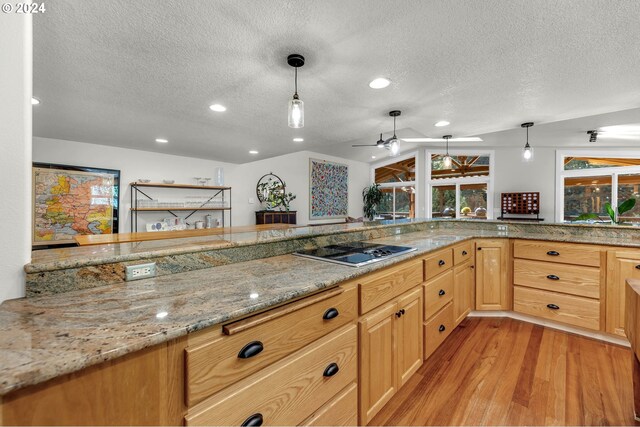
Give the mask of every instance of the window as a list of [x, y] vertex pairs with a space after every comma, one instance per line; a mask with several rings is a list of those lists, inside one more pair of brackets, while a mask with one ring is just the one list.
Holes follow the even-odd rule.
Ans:
[[[605, 205], [609, 203], [613, 209], [617, 211], [617, 206], [626, 200], [638, 197], [640, 189], [640, 152], [632, 153], [624, 153], [625, 157], [620, 156], [610, 157], [611, 153], [601, 152], [589, 152], [571, 153], [559, 151], [557, 155], [557, 204], [556, 221], [575, 221], [581, 214], [596, 214], [605, 222], [610, 221]], [[620, 219], [626, 222], [640, 222], [640, 203], [631, 210], [625, 213]]]
[[428, 212], [430, 218], [450, 218], [489, 219], [493, 217], [492, 200], [492, 176], [493, 152], [481, 152], [475, 153], [449, 151], [452, 158], [452, 166], [449, 170], [444, 168], [443, 159], [444, 153], [433, 153], [427, 152], [428, 166], [427, 177], [428, 187], [427, 194]]
[[383, 200], [379, 207], [379, 214], [378, 219], [392, 219], [415, 218], [415, 209], [416, 205], [415, 188], [415, 154], [403, 159], [394, 159], [391, 163], [378, 166], [374, 168], [374, 175], [375, 183], [379, 184], [383, 193]]

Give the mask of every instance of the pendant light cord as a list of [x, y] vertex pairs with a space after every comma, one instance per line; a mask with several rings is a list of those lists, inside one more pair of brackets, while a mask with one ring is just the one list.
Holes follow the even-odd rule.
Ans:
[[295, 79], [294, 77], [295, 84], [295, 88], [294, 92], [296, 96], [297, 94], [297, 68], [299, 67], [294, 67], [295, 71]]

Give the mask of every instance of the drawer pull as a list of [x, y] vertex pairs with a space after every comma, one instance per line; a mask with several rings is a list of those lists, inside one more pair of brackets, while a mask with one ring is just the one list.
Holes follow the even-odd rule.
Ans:
[[262, 414], [258, 413], [256, 413], [247, 418], [241, 425], [242, 426], [261, 426], [263, 423], [263, 418]]
[[447, 293], [442, 289], [441, 289], [438, 294], [439, 296], [443, 296]]
[[400, 312], [401, 315], [404, 315], [405, 313], [405, 309], [401, 309]]
[[443, 332], [447, 329], [446, 328], [445, 326], [441, 324], [438, 329], [440, 333], [441, 332]]
[[323, 376], [326, 377], [331, 377], [338, 373], [339, 371], [339, 367], [336, 363], [332, 363], [328, 365], [324, 371]]
[[339, 313], [339, 311], [335, 308], [331, 307], [333, 308], [330, 308], [324, 313], [323, 318], [325, 320], [330, 320], [335, 318], [338, 317]]
[[395, 313], [396, 317], [398, 317], [398, 318], [402, 316], [402, 313], [399, 311]]
[[559, 252], [555, 251], [549, 251], [548, 250], [547, 255], [552, 256], [559, 256], [560, 254]]
[[561, 279], [556, 275], [552, 275], [552, 274], [550, 275], [546, 275], [547, 279], [551, 280], [555, 280], [556, 281]]
[[[255, 356], [262, 352], [264, 348], [263, 343], [259, 341], [252, 341], [243, 347], [238, 354], [238, 358], [247, 359]], [[253, 423], [248, 425], [254, 425]]]
[[640, 269], [640, 264], [638, 265], [635, 266], [636, 269]]
[[463, 256], [465, 256], [469, 253], [465, 250], [463, 250], [462, 253]]
[[560, 307], [558, 305], [552, 304], [547, 304], [547, 307], [554, 310], [558, 310]]
[[445, 265], [445, 261], [443, 260], [439, 260], [438, 264], [439, 266], [443, 266]]

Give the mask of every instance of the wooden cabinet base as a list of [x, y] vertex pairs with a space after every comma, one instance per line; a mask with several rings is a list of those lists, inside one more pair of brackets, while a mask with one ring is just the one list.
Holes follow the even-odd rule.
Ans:
[[2, 415], [2, 425], [181, 425], [185, 408], [183, 404], [183, 393], [184, 387], [182, 353], [184, 346], [184, 338], [147, 349], [32, 387], [17, 391], [3, 398]]

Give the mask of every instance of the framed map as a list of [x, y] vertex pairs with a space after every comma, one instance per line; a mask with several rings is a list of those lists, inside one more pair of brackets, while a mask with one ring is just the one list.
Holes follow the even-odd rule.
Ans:
[[346, 218], [348, 214], [348, 166], [344, 164], [336, 163], [323, 160], [310, 159], [310, 219], [342, 218]]
[[74, 244], [73, 236], [92, 234], [110, 234], [118, 232], [118, 216], [120, 171], [75, 166], [33, 163], [33, 221], [32, 240], [34, 246]]

